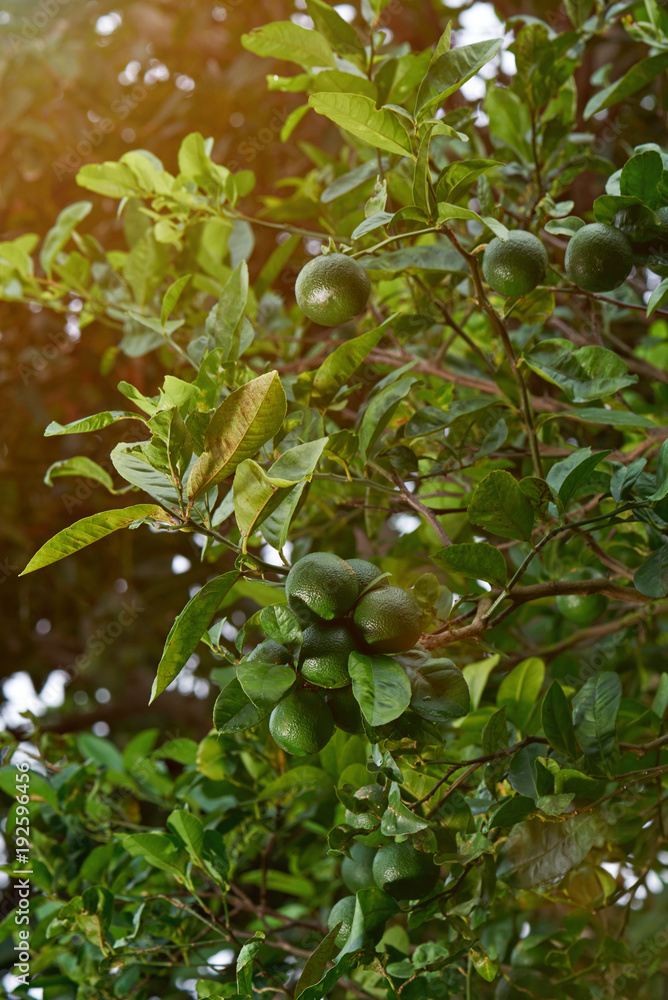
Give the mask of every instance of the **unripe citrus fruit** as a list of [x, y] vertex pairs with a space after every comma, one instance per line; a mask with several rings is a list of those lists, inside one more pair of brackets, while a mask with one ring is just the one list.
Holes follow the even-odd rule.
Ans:
[[353, 621], [361, 635], [372, 651], [380, 653], [398, 653], [412, 648], [420, 636], [422, 617], [420, 609], [413, 595], [399, 587], [387, 587], [366, 592], [354, 608]]
[[330, 625], [320, 622], [309, 626], [304, 632], [300, 663], [301, 673], [309, 683], [325, 688], [342, 688], [350, 685], [350, 677], [348, 671], [348, 656], [355, 648], [354, 638], [345, 627], [335, 624]]
[[350, 895], [342, 898], [335, 903], [330, 912], [327, 922], [328, 928], [331, 931], [341, 921], [341, 927], [335, 939], [335, 944], [339, 947], [343, 947], [350, 934], [352, 927], [356, 904], [356, 899], [355, 895]]
[[[358, 582], [359, 593], [362, 593], [376, 578], [380, 576], [381, 572], [373, 563], [362, 559], [355, 558], [346, 560], [355, 572]], [[387, 577], [384, 577], [375, 584], [373, 589], [388, 586]]]
[[259, 644], [249, 653], [243, 658], [246, 660], [257, 660], [265, 663], [286, 664], [291, 661], [291, 655], [287, 649], [273, 640], [267, 639]]
[[277, 704], [270, 715], [269, 724], [270, 733], [278, 746], [288, 753], [297, 756], [307, 756], [318, 752], [327, 744], [334, 731], [334, 720], [328, 707], [315, 692], [301, 689], [290, 693]]
[[285, 587], [289, 605], [297, 615], [303, 614], [304, 608], [323, 619], [330, 620], [345, 614], [353, 604], [357, 596], [357, 578], [349, 564], [335, 554], [326, 552], [318, 552], [310, 554], [295, 562], [287, 576]]
[[557, 607], [561, 615], [569, 621], [582, 625], [588, 625], [595, 621], [604, 611], [608, 603], [606, 597], [598, 592], [593, 594], [582, 594], [560, 595], [556, 598]]
[[628, 276], [633, 266], [633, 253], [632, 246], [627, 236], [620, 230], [608, 224], [595, 223], [581, 227], [569, 241], [565, 256], [565, 265], [568, 276], [577, 285], [586, 291], [595, 292], [611, 291], [621, 285]]
[[361, 712], [359, 705], [352, 692], [352, 686], [328, 690], [325, 695], [325, 700], [332, 713], [336, 726], [343, 731], [354, 734], [364, 734], [364, 729]]
[[295, 286], [296, 301], [302, 312], [310, 319], [324, 326], [336, 326], [347, 322], [363, 311], [367, 307], [371, 286], [367, 273], [357, 261], [341, 253], [332, 253], [316, 257], [305, 265], [298, 275]]
[[547, 252], [541, 241], [534, 234], [521, 230], [514, 230], [508, 233], [508, 239], [493, 238], [484, 251], [482, 269], [485, 280], [495, 292], [509, 296], [518, 296], [526, 294], [531, 291], [545, 279], [548, 262]]
[[345, 857], [341, 866], [341, 876], [345, 886], [353, 893], [366, 888], [372, 888], [375, 884], [373, 870], [374, 858], [376, 854], [376, 850], [356, 841], [350, 849], [351, 858]]
[[432, 892], [439, 880], [440, 874], [439, 868], [433, 863], [432, 856], [416, 850], [410, 842], [396, 843], [381, 846], [377, 851], [373, 864], [373, 875], [376, 885], [397, 900], [406, 900], [422, 898]]

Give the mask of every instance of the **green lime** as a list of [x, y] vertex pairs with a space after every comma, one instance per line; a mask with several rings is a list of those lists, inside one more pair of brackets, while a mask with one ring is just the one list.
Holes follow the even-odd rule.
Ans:
[[334, 619], [346, 613], [357, 598], [357, 578], [348, 563], [335, 554], [326, 552], [318, 552], [310, 554], [295, 562], [287, 576], [285, 587], [289, 605], [297, 615], [304, 614], [304, 609], [326, 620]]
[[330, 710], [321, 698], [313, 691], [300, 689], [285, 696], [275, 707], [271, 713], [269, 721], [269, 730], [276, 743], [286, 752], [296, 756], [307, 756], [318, 752], [329, 742], [334, 730], [334, 721]]
[[422, 613], [414, 597], [410, 592], [398, 587], [385, 587], [365, 593], [355, 607], [353, 615], [354, 623], [364, 640], [374, 652], [385, 653], [395, 653], [405, 651], [413, 647], [421, 634]]
[[593, 594], [581, 594], [559, 595], [556, 599], [556, 605], [561, 615], [569, 621], [582, 625], [590, 624], [600, 617], [607, 605], [607, 598], [598, 592]]
[[514, 230], [509, 232], [507, 240], [494, 237], [484, 250], [482, 270], [485, 280], [494, 291], [507, 296], [521, 296], [530, 292], [545, 279], [548, 263], [548, 255], [542, 242], [534, 234], [521, 230]]
[[350, 653], [356, 649], [353, 637], [345, 627], [335, 624], [326, 624], [321, 622], [309, 626], [304, 632], [300, 663], [300, 669], [303, 676], [309, 683], [325, 688], [342, 688], [350, 685], [350, 677], [348, 671], [348, 658]]
[[352, 685], [344, 688], [330, 689], [325, 694], [325, 700], [332, 713], [336, 726], [343, 731], [354, 734], [364, 734], [364, 728], [360, 709], [352, 691]]
[[300, 309], [309, 319], [324, 326], [336, 326], [347, 322], [362, 312], [367, 306], [371, 288], [369, 277], [363, 267], [356, 260], [337, 252], [316, 257], [305, 265], [298, 275], [295, 286], [296, 301]]
[[341, 922], [341, 927], [335, 939], [335, 943], [340, 949], [346, 943], [351, 931], [356, 905], [356, 899], [355, 895], [348, 895], [337, 901], [331, 909], [327, 922], [328, 929], [331, 931], [337, 924]]
[[355, 893], [361, 889], [370, 888], [376, 884], [374, 878], [373, 867], [376, 850], [356, 841], [350, 849], [351, 858], [345, 857], [341, 866], [341, 876], [344, 884], [350, 892]]
[[439, 868], [434, 864], [431, 855], [417, 851], [410, 842], [395, 843], [382, 846], [378, 849], [373, 864], [373, 875], [376, 885], [397, 900], [406, 900], [422, 898], [432, 892], [438, 883], [440, 876]]
[[[358, 582], [359, 594], [363, 591], [380, 576], [381, 570], [372, 563], [362, 559], [355, 558], [346, 560], [353, 569], [356, 575]], [[388, 586], [387, 577], [384, 577], [375, 584], [373, 589]]]
[[257, 660], [265, 663], [284, 664], [291, 662], [291, 655], [287, 649], [273, 640], [267, 639], [259, 644], [249, 653], [243, 658], [246, 660]]
[[605, 292], [613, 290], [623, 283], [628, 276], [633, 266], [633, 253], [632, 246], [627, 236], [620, 230], [608, 224], [596, 223], [582, 226], [569, 241], [565, 256], [565, 265], [568, 276], [577, 285], [586, 291], [595, 292]]

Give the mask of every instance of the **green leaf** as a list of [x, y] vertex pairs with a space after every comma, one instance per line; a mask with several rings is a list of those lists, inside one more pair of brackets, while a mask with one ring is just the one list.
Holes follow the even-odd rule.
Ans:
[[545, 231], [553, 235], [562, 235], [571, 237], [581, 228], [585, 225], [584, 221], [578, 217], [569, 217], [551, 220], [545, 224]]
[[658, 191], [658, 187], [663, 173], [664, 167], [661, 155], [653, 150], [646, 150], [631, 157], [623, 166], [620, 178], [620, 192], [622, 196], [638, 197], [643, 203], [651, 208], [657, 207], [661, 202]]
[[201, 859], [204, 840], [204, 828], [200, 819], [192, 813], [178, 809], [171, 812], [166, 821], [166, 826], [184, 845], [192, 861], [196, 863], [201, 863]]
[[494, 754], [499, 751], [507, 749], [509, 745], [509, 738], [505, 707], [496, 712], [491, 717], [485, 726], [482, 733], [481, 742], [484, 755]]
[[406, 376], [391, 384], [387, 385], [371, 398], [364, 413], [359, 430], [360, 455], [365, 462], [370, 451], [388, 425], [401, 401], [407, 396], [417, 379], [411, 376]]
[[411, 810], [402, 802], [399, 785], [392, 781], [388, 798], [388, 805], [382, 816], [380, 830], [385, 836], [395, 836], [411, 834], [427, 828], [429, 823]]
[[508, 772], [508, 780], [512, 789], [522, 795], [536, 800], [540, 794], [537, 785], [537, 759], [545, 753], [544, 749], [538, 745], [532, 744], [524, 747], [513, 754]]
[[242, 259], [223, 287], [217, 304], [212, 310], [206, 322], [206, 332], [212, 336], [216, 347], [222, 350], [221, 361], [238, 360], [241, 347], [241, 323], [247, 304], [249, 286], [248, 269], [246, 261]]
[[21, 576], [51, 564], [72, 554], [117, 530], [127, 527], [137, 521], [151, 520], [165, 522], [168, 518], [162, 508], [152, 504], [138, 504], [125, 508], [101, 512], [82, 519], [57, 534], [41, 547], [22, 572]]
[[167, 835], [160, 833], [141, 833], [127, 835], [121, 838], [122, 847], [133, 857], [141, 857], [150, 865], [176, 876], [180, 882], [184, 880], [188, 858], [186, 852], [178, 848]]
[[108, 161], [101, 164], [88, 164], [81, 167], [76, 176], [76, 181], [79, 186], [108, 197], [120, 199], [134, 196], [140, 194], [139, 183], [134, 173], [129, 166], [119, 162]]
[[399, 717], [407, 708], [411, 699], [411, 687], [405, 671], [394, 659], [385, 655], [365, 655], [354, 651], [349, 657], [349, 672], [352, 679], [353, 692], [368, 723], [372, 726], [381, 726]]
[[166, 641], [153, 685], [149, 705], [176, 678], [194, 651], [222, 601], [239, 578], [239, 574], [233, 570], [206, 583], [189, 601], [175, 620]]
[[565, 508], [572, 498], [577, 495], [578, 490], [590, 481], [592, 472], [600, 462], [610, 454], [609, 450], [591, 455], [589, 447], [577, 450], [566, 459], [556, 463], [549, 471], [546, 480], [550, 486], [558, 495]]
[[494, 534], [507, 538], [522, 540], [530, 540], [534, 521], [534, 513], [531, 505], [512, 475], [504, 470], [496, 470], [485, 477], [474, 490], [467, 514], [469, 522], [484, 528]]
[[373, 100], [363, 95], [339, 93], [313, 94], [309, 99], [309, 105], [319, 114], [324, 115], [344, 129], [376, 149], [381, 149], [402, 156], [408, 155], [413, 158], [410, 137], [401, 119], [393, 112], [385, 108], [377, 109]]
[[531, 120], [528, 106], [516, 93], [498, 86], [488, 88], [485, 100], [485, 110], [490, 120], [489, 127], [493, 140], [501, 140], [493, 144], [497, 147], [503, 145], [510, 147], [526, 164], [534, 161], [529, 137], [531, 133]]
[[648, 598], [659, 599], [668, 596], [668, 545], [664, 544], [656, 550], [636, 569], [633, 580], [636, 590]]
[[668, 278], [664, 278], [652, 291], [648, 300], [647, 305], [646, 316], [649, 317], [668, 300]]
[[296, 481], [270, 477], [253, 459], [247, 459], [236, 468], [233, 484], [234, 507], [237, 524], [245, 546], [249, 537], [282, 502], [296, 485]]
[[449, 96], [455, 92], [493, 58], [502, 43], [502, 39], [481, 41], [449, 50], [434, 60], [419, 88], [415, 108], [415, 114], [422, 118], [442, 104]]
[[441, 224], [451, 219], [461, 219], [477, 221], [489, 228], [494, 234], [503, 240], [507, 239], [509, 234], [507, 228], [491, 216], [482, 217], [477, 213], [467, 208], [455, 205], [439, 202], [438, 205], [438, 223]]
[[257, 453], [261, 446], [276, 434], [282, 424], [286, 411], [286, 397], [277, 372], [273, 371], [252, 380], [231, 393], [221, 404], [213, 415], [205, 435], [205, 451], [196, 462], [190, 474], [188, 485], [188, 495], [191, 500], [211, 488], [233, 473], [241, 462]]
[[145, 422], [143, 417], [139, 414], [127, 411], [106, 411], [89, 417], [82, 418], [65, 425], [52, 421], [45, 430], [44, 436], [52, 436], [82, 433], [99, 430], [121, 420], [136, 420]]
[[327, 971], [319, 982], [304, 989], [299, 996], [299, 1000], [319, 1000], [328, 995], [340, 978], [348, 974], [355, 966], [359, 960], [358, 952], [355, 950], [342, 955], [334, 965]]
[[183, 290], [192, 276], [189, 274], [181, 276], [168, 287], [163, 297], [161, 308], [161, 322], [163, 326], [171, 314], [177, 303]]
[[571, 757], [577, 757], [577, 744], [570, 710], [562, 688], [558, 681], [553, 681], [544, 698], [542, 708], [542, 724], [545, 735], [552, 747], [558, 752]]
[[389, 326], [396, 318], [396, 313], [378, 327], [344, 343], [332, 351], [315, 372], [311, 388], [311, 405], [324, 409], [331, 403], [340, 389], [345, 385], [367, 356], [379, 343]]
[[641, 427], [648, 428], [657, 426], [654, 421], [646, 417], [623, 410], [615, 410], [605, 407], [582, 408], [570, 410], [559, 415], [563, 418], [574, 419], [597, 425], [619, 427]]
[[280, 551], [286, 543], [293, 518], [307, 484], [311, 479], [329, 439], [324, 437], [294, 447], [284, 452], [269, 469], [269, 476], [297, 480], [301, 480], [273, 512], [269, 514], [263, 522], [262, 534], [268, 543]]
[[433, 558], [445, 566], [451, 572], [460, 574], [470, 579], [483, 580], [491, 584], [503, 586], [507, 577], [506, 563], [502, 554], [498, 549], [486, 542], [470, 543], [453, 544], [440, 550]]
[[358, 258], [358, 262], [369, 272], [387, 272], [393, 274], [410, 270], [423, 270], [464, 275], [467, 271], [463, 258], [451, 245], [443, 243], [426, 245], [419, 245], [393, 251]]
[[599, 111], [618, 103], [655, 80], [668, 66], [668, 52], [664, 52], [636, 62], [625, 75], [590, 98], [584, 110], [584, 119], [587, 120]]
[[254, 29], [251, 33], [240, 36], [242, 45], [257, 56], [274, 58], [293, 62], [305, 68], [322, 67], [335, 67], [336, 63], [331, 49], [325, 38], [317, 31], [306, 29], [290, 21], [274, 21]]
[[520, 795], [513, 795], [515, 796], [505, 798], [491, 816], [489, 824], [489, 829], [508, 827], [514, 826], [523, 821], [536, 809], [536, 802], [531, 798]]
[[60, 808], [56, 792], [47, 781], [38, 772], [31, 770], [24, 772], [20, 771], [13, 765], [3, 767], [0, 771], [0, 789], [8, 796], [15, 800], [18, 784], [24, 784], [22, 778], [25, 773], [25, 784], [29, 785], [28, 793], [32, 799], [41, 799], [59, 812]]
[[258, 617], [259, 624], [267, 637], [291, 651], [296, 652], [300, 649], [303, 640], [302, 631], [297, 618], [293, 611], [288, 606], [272, 605], [261, 610]]
[[336, 10], [322, 0], [306, 0], [306, 8], [315, 25], [316, 30], [320, 32], [340, 54], [352, 56], [365, 56], [364, 46], [356, 31]]
[[219, 694], [214, 705], [213, 714], [213, 724], [218, 733], [232, 733], [244, 731], [256, 725], [269, 714], [270, 709], [260, 711], [250, 700], [244, 691], [238, 679], [234, 678]]
[[44, 240], [40, 253], [40, 263], [46, 275], [50, 277], [53, 264], [58, 254], [67, 243], [78, 223], [88, 216], [92, 208], [92, 203], [88, 201], [79, 201], [71, 204], [60, 212], [54, 225], [48, 232]]
[[588, 345], [574, 350], [572, 342], [559, 338], [542, 341], [524, 356], [524, 361], [535, 373], [561, 389], [572, 402], [586, 402], [612, 395], [621, 389], [638, 382], [638, 375], [630, 374], [626, 364], [617, 354], [596, 345]]
[[501, 707], [506, 706], [509, 720], [521, 731], [526, 733], [526, 727], [535, 708], [545, 675], [545, 664], [539, 657], [531, 657], [521, 661], [502, 681], [497, 692], [497, 705]]
[[256, 931], [254, 938], [244, 944], [237, 957], [236, 970], [237, 988], [240, 994], [252, 998], [253, 994], [253, 979], [252, 966], [253, 960], [264, 943], [265, 935], [264, 931]]
[[180, 490], [174, 482], [171, 476], [155, 468], [148, 456], [144, 445], [136, 445], [120, 442], [112, 451], [110, 457], [113, 464], [119, 474], [128, 482], [147, 493], [169, 510], [178, 515], [181, 509], [181, 501]]
[[501, 847], [496, 875], [511, 885], [521, 889], [533, 889], [562, 878], [584, 860], [593, 846], [602, 842], [600, 822], [589, 813], [561, 822], [545, 822], [538, 820], [531, 820], [521, 824]]
[[46, 485], [53, 485], [53, 478], [75, 476], [92, 480], [101, 484], [111, 493], [115, 493], [112, 480], [109, 474], [97, 463], [85, 456], [77, 456], [70, 458], [53, 463], [47, 470], [44, 479]]
[[431, 659], [417, 668], [407, 664], [405, 668], [410, 681], [412, 692], [410, 705], [412, 709], [421, 716], [432, 721], [441, 722], [466, 715], [471, 707], [470, 695], [467, 683], [461, 671], [451, 660], [444, 658]]
[[[340, 927], [336, 926], [325, 937], [306, 961], [296, 985], [294, 994], [295, 1000], [299, 999], [307, 989], [320, 982], [327, 966], [339, 949], [336, 943], [336, 938], [339, 932]], [[308, 4], [313, 4], [314, 0], [307, 0]]]
[[607, 771], [609, 762], [615, 746], [616, 738], [616, 720], [622, 694], [621, 682], [617, 673], [602, 671], [588, 679], [573, 700], [573, 723], [578, 741], [585, 755], [593, 759]]
[[245, 693], [259, 711], [268, 714], [282, 697], [288, 692], [295, 682], [296, 677], [294, 669], [286, 664], [278, 664], [264, 663], [258, 660], [246, 660], [237, 665], [237, 677]]

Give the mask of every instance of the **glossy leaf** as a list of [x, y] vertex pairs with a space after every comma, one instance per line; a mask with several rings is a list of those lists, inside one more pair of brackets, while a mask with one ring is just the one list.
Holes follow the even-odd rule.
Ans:
[[572, 757], [577, 757], [577, 744], [570, 710], [562, 688], [558, 681], [553, 681], [545, 696], [542, 706], [542, 724], [545, 735], [551, 745], [557, 752]]
[[505, 676], [499, 686], [497, 697], [497, 706], [506, 707], [509, 720], [515, 724], [522, 732], [526, 732], [526, 727], [533, 712], [545, 677], [545, 664], [539, 657], [531, 657], [516, 665], [510, 673]]
[[312, 95], [309, 99], [309, 104], [316, 112], [325, 116], [353, 135], [375, 148], [402, 156], [412, 156], [410, 137], [401, 119], [392, 111], [385, 108], [377, 109], [373, 100], [368, 97], [352, 93], [322, 93]]
[[507, 572], [505, 561], [502, 554], [498, 549], [486, 542], [454, 544], [440, 550], [434, 557], [449, 570], [471, 579], [482, 580], [502, 587], [506, 580]]
[[523, 356], [526, 364], [538, 375], [560, 388], [572, 402], [586, 402], [612, 395], [622, 389], [637, 382], [638, 376], [630, 373], [626, 364], [617, 354], [596, 345], [589, 345], [575, 349], [569, 340], [557, 338], [543, 341]]
[[176, 678], [194, 651], [222, 601], [238, 579], [238, 573], [230, 571], [206, 583], [189, 601], [175, 620], [166, 640], [153, 685], [149, 704]]
[[411, 700], [411, 687], [405, 671], [394, 659], [385, 655], [368, 655], [352, 652], [349, 659], [349, 671], [352, 681], [353, 692], [362, 712], [370, 726], [380, 726], [397, 718], [405, 711]]
[[64, 529], [43, 545], [33, 557], [20, 575], [24, 575], [49, 565], [66, 557], [120, 529], [128, 527], [136, 522], [149, 521], [168, 521], [168, 517], [160, 507], [152, 504], [139, 504], [125, 508], [112, 510], [92, 515], [75, 522], [72, 526]]
[[603, 670], [587, 680], [573, 700], [573, 722], [578, 742], [585, 754], [606, 770], [615, 746], [616, 736], [616, 720], [622, 693], [620, 677], [615, 673]]
[[486, 529], [491, 533], [507, 538], [526, 540], [530, 539], [534, 521], [533, 509], [514, 478], [505, 470], [497, 470], [485, 477], [475, 490], [468, 508], [467, 516], [470, 522]]
[[470, 708], [470, 695], [466, 681], [461, 671], [450, 659], [431, 659], [419, 667], [406, 666], [412, 690], [411, 701], [411, 708], [424, 718], [439, 722], [466, 715]]
[[233, 392], [223, 401], [214, 414], [205, 434], [205, 451], [196, 462], [190, 474], [188, 485], [188, 495], [192, 500], [203, 491], [208, 490], [233, 473], [241, 462], [253, 456], [280, 428], [286, 411], [286, 400], [284, 391], [277, 373], [271, 372], [254, 379]]

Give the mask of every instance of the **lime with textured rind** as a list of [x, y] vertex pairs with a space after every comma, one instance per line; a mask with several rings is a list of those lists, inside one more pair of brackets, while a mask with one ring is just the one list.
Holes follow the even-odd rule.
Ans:
[[336, 326], [347, 322], [364, 311], [368, 303], [371, 287], [367, 273], [357, 261], [343, 254], [333, 253], [319, 256], [308, 262], [299, 273], [295, 285], [296, 304], [309, 319], [323, 326]]
[[519, 296], [527, 294], [544, 281], [547, 272], [548, 260], [547, 252], [541, 241], [534, 234], [521, 230], [514, 230], [509, 232], [507, 239], [493, 238], [484, 250], [482, 270], [485, 280], [494, 291], [507, 296]]
[[295, 562], [287, 576], [285, 586], [288, 603], [299, 619], [301, 615], [305, 617], [304, 608], [309, 612], [325, 620], [331, 620], [342, 616], [350, 609], [357, 597], [358, 590], [357, 577], [349, 564], [335, 554], [326, 552], [318, 552], [310, 554]]
[[435, 889], [440, 877], [440, 871], [433, 861], [432, 855], [416, 850], [410, 842], [396, 842], [379, 847], [373, 862], [373, 877], [376, 885], [397, 900], [419, 899], [429, 894]]
[[320, 687], [332, 689], [347, 687], [351, 682], [348, 670], [348, 655], [355, 650], [355, 641], [352, 635], [344, 626], [335, 623], [331, 624], [320, 622], [310, 626], [304, 630], [300, 662], [300, 670], [303, 677], [310, 683]]
[[244, 660], [257, 660], [265, 663], [284, 664], [290, 663], [292, 659], [290, 652], [283, 646], [271, 639], [267, 639], [257, 645], [252, 651], [245, 655]]
[[[381, 570], [371, 562], [363, 559], [354, 558], [346, 560], [354, 571], [358, 581], [358, 593], [362, 594], [377, 578], [381, 576]], [[372, 589], [389, 586], [387, 577], [382, 577], [373, 585]]]
[[297, 756], [307, 756], [318, 752], [329, 742], [334, 730], [334, 721], [328, 706], [315, 692], [301, 689], [290, 693], [277, 704], [271, 713], [269, 721], [269, 730], [274, 740], [285, 752]]
[[593, 293], [612, 291], [621, 285], [630, 274], [634, 261], [632, 245], [627, 236], [620, 230], [611, 225], [603, 223], [594, 223], [581, 227], [569, 241], [565, 256], [565, 267], [569, 278], [580, 288]]
[[359, 735], [364, 734], [364, 727], [360, 708], [350, 685], [344, 688], [328, 689], [325, 694], [325, 700], [332, 713], [335, 724], [339, 729], [349, 733]]
[[368, 592], [362, 596], [356, 605], [353, 614], [353, 619], [355, 626], [371, 652], [390, 654], [404, 652], [412, 648], [420, 637], [422, 630], [422, 613], [413, 595], [402, 588], [389, 586]]
[[350, 895], [342, 898], [335, 903], [330, 912], [327, 922], [328, 930], [333, 930], [335, 926], [341, 922], [341, 927], [335, 939], [335, 943], [340, 949], [345, 944], [350, 934], [352, 927], [356, 904], [356, 899], [355, 895]]
[[376, 850], [356, 841], [350, 849], [351, 858], [344, 858], [341, 867], [341, 876], [344, 884], [350, 892], [355, 893], [362, 889], [370, 888], [376, 885], [373, 873], [373, 867]]

